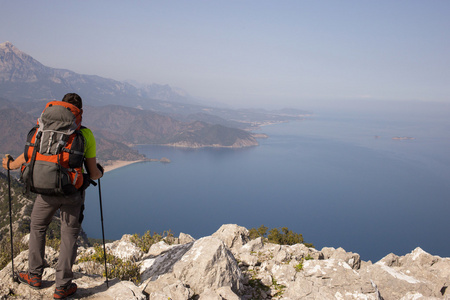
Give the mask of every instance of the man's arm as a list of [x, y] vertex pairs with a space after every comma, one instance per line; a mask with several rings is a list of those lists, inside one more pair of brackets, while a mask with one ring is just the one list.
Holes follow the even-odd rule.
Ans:
[[9, 156], [5, 156], [3, 159], [2, 164], [3, 168], [8, 169], [8, 160], [10, 160], [9, 167], [10, 170], [12, 170], [20, 168], [22, 164], [26, 162], [24, 156], [23, 152], [17, 159], [11, 159], [13, 158]]
[[103, 175], [102, 171], [97, 167], [97, 164], [96, 157], [92, 157], [94, 158], [85, 158], [86, 166], [88, 173], [91, 179], [95, 180], [101, 178]]

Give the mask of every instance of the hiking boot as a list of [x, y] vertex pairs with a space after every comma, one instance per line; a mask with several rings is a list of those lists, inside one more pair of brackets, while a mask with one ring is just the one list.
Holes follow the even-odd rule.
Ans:
[[31, 275], [27, 272], [19, 272], [17, 275], [17, 279], [22, 283], [24, 283], [31, 287], [35, 289], [40, 289], [42, 284], [42, 276], [32, 275]]
[[64, 299], [74, 294], [77, 290], [77, 285], [74, 283], [72, 283], [67, 286], [63, 287], [59, 287], [55, 288], [54, 297], [54, 299]]

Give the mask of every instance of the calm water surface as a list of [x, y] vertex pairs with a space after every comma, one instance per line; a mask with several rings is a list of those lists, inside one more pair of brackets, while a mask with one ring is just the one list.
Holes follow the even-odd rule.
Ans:
[[[425, 111], [380, 113], [374, 112], [320, 112], [306, 120], [264, 127], [262, 131], [271, 137], [260, 141], [260, 146], [246, 149], [202, 149], [194, 150], [155, 146], [138, 146], [138, 150], [151, 158], [168, 157], [172, 163], [147, 162], [135, 164], [107, 173], [101, 182], [105, 232], [107, 239], [118, 239], [125, 233], [143, 233], [148, 230], [159, 232], [170, 229], [176, 234], [184, 232], [198, 238], [212, 234], [223, 224], [235, 223], [248, 228], [264, 225], [270, 228], [286, 226], [303, 235], [305, 242], [313, 243], [320, 250], [323, 246], [342, 247], [346, 250], [359, 253], [364, 260], [376, 261], [391, 252], [402, 256], [419, 246], [435, 255], [450, 256], [450, 217], [450, 157], [448, 153], [450, 125], [445, 111], [429, 109]], [[88, 191], [84, 228], [90, 237], [101, 237], [98, 189], [92, 187]], [[415, 137], [411, 140], [392, 140], [396, 136]]]

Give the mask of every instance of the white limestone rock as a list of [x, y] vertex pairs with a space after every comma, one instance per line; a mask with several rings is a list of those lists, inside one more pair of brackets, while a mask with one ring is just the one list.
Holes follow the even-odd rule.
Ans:
[[420, 248], [415, 248], [410, 254], [400, 257], [390, 254], [385, 257], [375, 264], [367, 266], [359, 271], [362, 276], [376, 283], [384, 300], [399, 299], [406, 297], [417, 297], [414, 299], [419, 299], [424, 296], [426, 299], [450, 297], [450, 292], [447, 287], [450, 285], [450, 259], [431, 255]]
[[106, 244], [107, 253], [111, 254], [123, 260], [129, 260], [135, 262], [139, 260], [143, 257], [144, 253], [141, 249], [131, 242], [131, 235], [124, 235], [121, 240]]
[[164, 279], [168, 283], [174, 283], [176, 279], [181, 281], [183, 285], [188, 286], [198, 295], [209, 289], [217, 290], [222, 287], [230, 287], [233, 291], [238, 292], [241, 288], [241, 280], [242, 274], [238, 266], [236, 261], [230, 251], [221, 240], [213, 237], [205, 237], [189, 244], [175, 246], [151, 261], [142, 273], [141, 278], [144, 283], [140, 287], [149, 294], [155, 292], [152, 288], [154, 285], [153, 281], [158, 281], [161, 276], [167, 274], [171, 274], [171, 276], [165, 276]]
[[368, 280], [361, 277], [347, 262], [340, 259], [328, 259], [326, 260], [310, 260], [304, 261], [302, 270], [297, 272], [294, 282], [288, 283], [287, 287], [283, 295], [290, 299], [358, 299], [381, 300], [377, 287]]
[[350, 265], [352, 269], [358, 270], [359, 269], [361, 265], [361, 261], [360, 256], [359, 254], [350, 252], [346, 252], [343, 248], [339, 248], [337, 249], [329, 247], [324, 247], [321, 251], [323, 254], [325, 259], [328, 259], [333, 258], [345, 261], [348, 265]]
[[222, 226], [211, 236], [219, 239], [224, 242], [226, 246], [234, 252], [234, 251], [239, 249], [248, 242], [250, 241], [249, 232], [245, 227], [239, 226], [235, 224], [227, 224]]
[[190, 243], [195, 241], [195, 240], [191, 235], [183, 233], [180, 233], [178, 239], [178, 243], [181, 244], [185, 244]]
[[172, 274], [164, 274], [159, 277], [158, 280], [150, 281], [146, 282], [143, 289], [149, 295], [149, 299], [161, 300], [174, 299], [172, 300], [185, 299], [189, 299], [194, 295], [193, 291], [179, 280], [173, 277]]
[[[236, 225], [223, 225], [214, 235], [195, 240], [187, 235], [180, 235], [176, 245], [169, 245], [164, 241], [154, 244], [146, 255], [136, 248], [127, 235], [119, 241], [108, 244], [108, 251], [118, 257], [135, 261], [140, 265], [142, 283], [138, 286], [131, 282], [112, 279], [107, 289], [104, 277], [95, 274], [102, 274], [104, 266], [97, 262], [76, 263], [73, 269], [75, 273], [74, 281], [79, 287], [75, 299], [139, 299], [174, 300], [194, 298], [203, 300], [226, 299], [232, 300], [263, 299], [368, 299], [387, 300], [450, 299], [450, 259], [432, 255], [419, 248], [404, 256], [398, 256], [391, 253], [375, 264], [361, 261], [357, 253], [347, 252], [341, 248], [336, 249], [325, 247], [320, 251], [300, 244], [288, 246], [266, 243], [260, 238], [249, 242], [246, 229]], [[25, 285], [13, 282], [11, 278], [11, 262], [0, 272], [0, 299], [9, 299], [11, 294], [16, 299], [52, 299], [54, 288], [55, 270], [58, 254], [54, 249], [46, 247], [46, 266], [43, 276], [43, 289], [34, 290]], [[15, 270], [28, 270], [28, 251], [24, 251], [14, 258]], [[94, 253], [94, 248], [80, 248], [78, 254], [86, 256]]]
[[153, 244], [150, 248], [146, 255], [144, 255], [143, 259], [146, 259], [150, 257], [155, 257], [172, 248], [172, 246], [167, 244], [165, 241], [160, 241], [160, 242]]

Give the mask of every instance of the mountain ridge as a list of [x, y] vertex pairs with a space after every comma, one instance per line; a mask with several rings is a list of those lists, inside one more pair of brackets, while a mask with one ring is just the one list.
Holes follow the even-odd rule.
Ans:
[[[187, 107], [195, 111], [200, 107], [142, 97], [150, 90], [140, 90], [130, 84], [100, 77], [95, 75], [81, 75], [66, 69], [58, 69], [46, 67], [30, 56], [22, 52], [9, 42], [0, 44], [0, 84], [2, 103], [1, 108], [4, 114], [8, 114], [10, 110], [14, 108], [29, 114], [24, 116], [25, 119], [31, 119], [30, 115], [37, 117], [41, 112], [45, 102], [51, 100], [58, 100], [69, 91], [89, 95], [85, 98], [85, 110], [83, 124], [98, 132], [100, 149], [109, 149], [104, 145], [115, 146], [123, 150], [120, 155], [115, 151], [105, 151], [109, 159], [123, 159], [127, 157], [132, 160], [141, 159], [132, 149], [125, 151], [126, 145], [139, 144], [154, 144], [187, 147], [245, 147], [259, 145], [251, 133], [222, 125], [218, 125], [192, 120], [185, 122], [176, 119], [163, 111], [180, 111]], [[161, 86], [164, 91], [164, 97], [168, 98], [173, 91], [169, 86], [152, 85], [154, 89]], [[9, 124], [11, 128], [23, 128], [18, 118]], [[10, 151], [14, 153], [20, 153], [21, 149], [17, 147], [9, 149], [0, 147], [0, 151]], [[220, 134], [212, 138], [210, 131], [218, 133], [216, 126], [220, 126]], [[151, 110], [142, 108], [152, 103]], [[158, 107], [164, 107], [162, 112], [157, 112]], [[131, 104], [131, 107], [124, 106], [123, 103]], [[230, 142], [230, 137], [234, 135], [234, 141]], [[2, 128], [9, 125], [2, 124]], [[209, 138], [202, 138], [203, 134]], [[222, 142], [226, 136], [226, 143]]]
[[303, 119], [304, 111], [293, 110], [289, 113], [283, 113], [258, 110], [238, 110], [201, 105], [186, 92], [169, 86], [159, 84], [133, 85], [128, 82], [123, 82], [94, 75], [82, 75], [66, 69], [58, 69], [45, 66], [27, 54], [21, 51], [9, 42], [0, 43], [0, 87], [3, 97], [12, 100], [30, 102], [45, 100], [59, 100], [67, 91], [77, 92], [89, 105], [96, 106], [111, 104], [126, 106], [153, 111], [164, 114], [169, 114], [173, 117], [180, 116], [194, 115], [200, 113], [205, 113], [219, 117], [223, 119], [237, 121], [244, 124], [249, 128], [269, 122], [282, 122], [288, 120], [296, 120]]
[[[142, 94], [146, 94], [131, 84], [101, 77], [96, 75], [84, 75], [65, 69], [47, 67], [42, 64], [29, 55], [21, 51], [10, 42], [0, 43], [0, 83], [29, 83], [34, 88], [22, 93], [20, 100], [24, 101], [45, 100], [53, 100], [61, 98], [60, 94], [64, 95], [68, 89], [77, 92], [81, 90], [85, 90], [85, 94], [89, 95], [93, 105], [115, 104], [119, 104], [127, 98], [133, 97], [135, 101], [143, 102]], [[4, 90], [4, 97], [10, 96], [15, 89], [7, 86]], [[94, 84], [93, 88], [90, 83]]]

